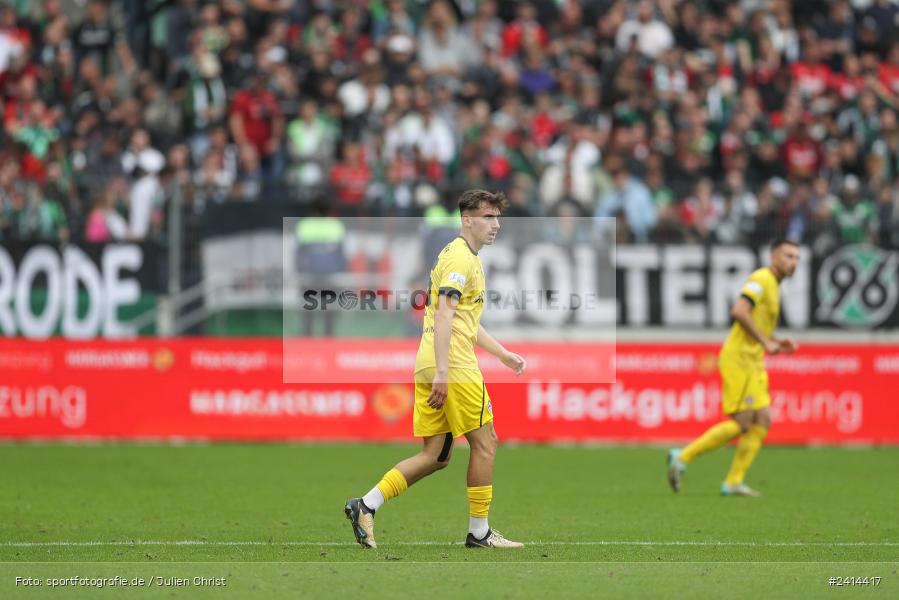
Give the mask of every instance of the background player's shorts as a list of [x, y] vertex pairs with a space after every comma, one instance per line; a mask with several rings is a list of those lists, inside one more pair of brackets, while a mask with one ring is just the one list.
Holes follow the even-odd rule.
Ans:
[[435, 372], [435, 368], [426, 368], [415, 373], [415, 399], [413, 417], [413, 434], [418, 437], [428, 437], [451, 432], [454, 438], [474, 430], [493, 420], [492, 408], [480, 370], [458, 369], [450, 369], [447, 400], [441, 409], [433, 409], [427, 404]]
[[722, 381], [722, 413], [729, 414], [750, 410], [757, 410], [770, 406], [770, 396], [768, 386], [768, 373], [763, 370], [753, 370], [723, 362], [719, 368]]

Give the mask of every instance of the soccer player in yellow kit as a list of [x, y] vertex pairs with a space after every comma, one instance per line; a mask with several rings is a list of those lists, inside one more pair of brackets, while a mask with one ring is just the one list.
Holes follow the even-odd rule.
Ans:
[[365, 548], [375, 548], [374, 515], [384, 502], [403, 493], [408, 486], [449, 465], [454, 438], [465, 435], [470, 445], [467, 485], [470, 516], [466, 547], [522, 548], [522, 543], [510, 541], [488, 525], [488, 513], [493, 494], [492, 481], [497, 438], [494, 430], [492, 408], [473, 348], [476, 344], [499, 359], [519, 375], [527, 368], [524, 358], [506, 349], [485, 331], [480, 322], [485, 296], [485, 280], [478, 250], [493, 243], [500, 228], [499, 217], [507, 202], [505, 195], [470, 189], [462, 194], [459, 201], [462, 224], [461, 233], [441, 251], [430, 275], [423, 331], [415, 366], [415, 400], [413, 418], [414, 435], [423, 438], [423, 447], [419, 453], [398, 463], [363, 497], [351, 499], [346, 503], [345, 514], [351, 522], [357, 542]]
[[744, 483], [745, 474], [755, 458], [770, 427], [770, 399], [767, 374], [764, 363], [764, 354], [793, 353], [798, 347], [791, 339], [779, 339], [773, 335], [780, 312], [780, 281], [793, 275], [799, 260], [799, 247], [791, 241], [780, 239], [774, 242], [771, 249], [771, 265], [753, 272], [743, 286], [730, 314], [734, 322], [719, 355], [719, 366], [722, 382], [722, 412], [729, 418], [713, 426], [685, 448], [668, 450], [668, 480], [674, 492], [679, 491], [683, 474], [689, 464], [699, 456], [722, 446], [739, 435], [740, 439], [730, 469], [721, 487], [721, 494], [727, 496], [759, 496], [760, 494]]

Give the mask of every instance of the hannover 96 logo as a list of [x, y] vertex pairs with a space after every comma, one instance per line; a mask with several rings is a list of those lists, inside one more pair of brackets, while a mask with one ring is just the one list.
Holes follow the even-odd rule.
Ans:
[[844, 327], [872, 327], [881, 324], [892, 314], [899, 298], [899, 282], [896, 277], [899, 264], [899, 254], [863, 244], [844, 246], [824, 261], [817, 275], [817, 292], [819, 303], [816, 314], [818, 321], [828, 321]]

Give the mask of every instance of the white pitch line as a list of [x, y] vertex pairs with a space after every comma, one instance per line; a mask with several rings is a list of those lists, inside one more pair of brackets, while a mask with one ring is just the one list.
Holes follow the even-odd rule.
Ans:
[[[330, 547], [353, 546], [356, 542], [314, 541], [223, 541], [191, 540], [114, 540], [112, 541], [42, 541], [0, 542], [0, 547], [78, 547], [109, 546], [269, 546]], [[537, 541], [523, 542], [528, 545], [539, 546], [687, 546], [714, 547], [724, 546], [745, 547], [899, 547], [899, 542], [886, 541], [882, 542], [805, 542], [801, 541], [789, 542], [715, 541], [654, 541], [602, 540], [576, 541]], [[382, 543], [386, 546], [461, 546], [463, 542], [408, 541]]]

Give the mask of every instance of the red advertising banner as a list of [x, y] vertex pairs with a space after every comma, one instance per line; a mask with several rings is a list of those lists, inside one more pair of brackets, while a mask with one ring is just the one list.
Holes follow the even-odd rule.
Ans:
[[[407, 384], [414, 370], [420, 339], [355, 339], [350, 342], [339, 338], [286, 338], [283, 344], [283, 382], [288, 383], [388, 383]], [[527, 380], [593, 383], [610, 383], [615, 381], [616, 343], [612, 342], [542, 342], [538, 344], [525, 344], [520, 347], [527, 348]], [[521, 383], [522, 379], [495, 357], [476, 347], [479, 367], [486, 381], [493, 384], [508, 383]]]
[[[337, 373], [332, 383], [283, 384], [282, 342], [277, 339], [146, 339], [126, 342], [53, 340], [38, 342], [9, 339], [0, 341], [0, 439], [165, 439], [353, 441], [411, 440], [412, 387], [407, 383], [354, 383]], [[526, 374], [516, 383], [487, 383], [500, 439], [530, 441], [664, 442], [691, 438], [721, 418], [715, 344], [645, 343], [618, 343], [615, 383], [579, 383], [553, 379], [543, 368]], [[769, 359], [773, 424], [768, 442], [789, 444], [822, 443], [899, 444], [899, 345], [803, 345], [798, 354]], [[514, 350], [539, 364], [559, 353], [556, 345], [521, 343]], [[372, 342], [345, 340], [341, 350], [365, 351]], [[605, 357], [609, 347], [597, 344], [597, 353]], [[310, 340], [309, 347], [324, 352], [318, 341]]]

